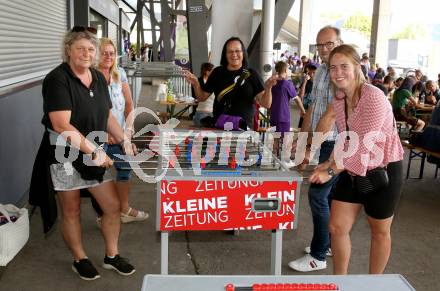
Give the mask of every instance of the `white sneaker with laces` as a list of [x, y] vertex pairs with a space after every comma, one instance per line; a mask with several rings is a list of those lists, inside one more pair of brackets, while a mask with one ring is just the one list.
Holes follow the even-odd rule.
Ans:
[[[312, 247], [309, 246], [305, 247], [304, 251], [306, 254], [310, 254], [311, 250], [311, 248]], [[331, 248], [329, 248], [326, 253], [327, 258], [328, 257], [332, 257], [332, 252]]]
[[320, 261], [314, 258], [309, 254], [307, 254], [302, 257], [294, 261], [292, 261], [288, 263], [289, 267], [297, 271], [302, 272], [307, 272], [320, 270], [325, 269], [327, 268], [327, 264], [326, 261]]

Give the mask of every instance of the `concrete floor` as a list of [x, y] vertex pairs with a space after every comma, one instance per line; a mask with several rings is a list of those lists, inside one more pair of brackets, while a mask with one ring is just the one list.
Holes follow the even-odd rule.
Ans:
[[[151, 213], [151, 218], [144, 222], [123, 225], [120, 238], [120, 249], [121, 255], [129, 258], [138, 271], [130, 277], [124, 277], [100, 267], [104, 255], [103, 240], [88, 199], [82, 201], [82, 215], [83, 239], [89, 258], [95, 263], [101, 275], [100, 279], [90, 282], [82, 281], [71, 269], [72, 258], [62, 239], [59, 225], [55, 225], [55, 230], [47, 238], [43, 234], [39, 208], [31, 215], [31, 229], [29, 242], [6, 268], [0, 268], [0, 290], [23, 291], [70, 290], [94, 291], [99, 290], [140, 290], [144, 274], [160, 274], [160, 238], [155, 229], [156, 190], [154, 184], [147, 184], [134, 177], [132, 184], [130, 203], [134, 207], [146, 210]], [[425, 177], [421, 180], [406, 180], [392, 229], [393, 245], [392, 254], [385, 273], [401, 273], [417, 290], [440, 291], [440, 255], [438, 251], [440, 244], [440, 198], [439, 194], [440, 178], [434, 179], [434, 166], [428, 163], [425, 167]], [[169, 260], [169, 274], [256, 275], [270, 274], [270, 231], [241, 231], [237, 237], [221, 231], [219, 232], [175, 232], [170, 237]], [[309, 244], [312, 234], [311, 215], [307, 200], [308, 185], [304, 182], [301, 189], [299, 220], [298, 228], [293, 231], [285, 231], [283, 235], [283, 252], [282, 275], [300, 275], [286, 265], [289, 261], [302, 256], [304, 247]], [[368, 272], [369, 241], [370, 235], [364, 214], [362, 212], [352, 232], [352, 255], [349, 270], [351, 274], [364, 274]], [[314, 275], [325, 274], [332, 274], [331, 257], [326, 270], [310, 273]], [[416, 174], [418, 162], [414, 163], [413, 175]]]

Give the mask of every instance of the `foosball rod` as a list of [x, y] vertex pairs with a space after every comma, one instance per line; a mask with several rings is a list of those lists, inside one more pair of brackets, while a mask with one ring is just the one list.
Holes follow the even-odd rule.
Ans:
[[265, 283], [263, 284], [254, 284], [251, 286], [243, 286], [237, 287], [232, 284], [228, 284], [224, 287], [226, 291], [261, 291], [265, 290], [270, 291], [299, 290], [339, 290], [338, 286], [333, 283], [327, 283], [329, 284], [323, 283]]

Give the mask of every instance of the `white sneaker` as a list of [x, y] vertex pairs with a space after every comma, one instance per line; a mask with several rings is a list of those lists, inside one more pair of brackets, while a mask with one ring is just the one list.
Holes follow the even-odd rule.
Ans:
[[[312, 247], [309, 246], [305, 247], [304, 251], [306, 254], [310, 254], [311, 250], [311, 248]], [[331, 248], [329, 248], [326, 253], [327, 258], [328, 257], [332, 257], [332, 252]]]
[[285, 167], [289, 169], [294, 167], [297, 165], [293, 162], [295, 161], [290, 160], [289, 162], [282, 162], [282, 163]]
[[307, 254], [302, 257], [294, 261], [292, 261], [288, 263], [289, 267], [297, 271], [302, 272], [307, 272], [325, 269], [327, 268], [327, 264], [326, 261], [320, 261], [316, 259], [315, 259], [309, 254]]

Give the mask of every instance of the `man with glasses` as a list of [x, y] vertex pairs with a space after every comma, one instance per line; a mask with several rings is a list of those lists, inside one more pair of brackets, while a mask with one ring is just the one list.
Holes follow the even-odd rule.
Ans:
[[[311, 96], [311, 102], [304, 119], [301, 131], [310, 133], [314, 132], [322, 132], [324, 128], [331, 131], [326, 135], [326, 139], [321, 145], [319, 152], [319, 164], [328, 160], [333, 149], [337, 134], [334, 122], [334, 120], [327, 122], [320, 121], [327, 108], [331, 103], [333, 96], [328, 69], [329, 56], [331, 51], [342, 43], [339, 29], [329, 26], [325, 26], [317, 33], [317, 42], [316, 47], [320, 56], [322, 63], [316, 71]], [[338, 177], [332, 173], [328, 174], [333, 177], [326, 184], [311, 184], [309, 190], [308, 196], [313, 220], [313, 236], [310, 247], [305, 248], [305, 255], [296, 260], [289, 262], [289, 267], [297, 271], [304, 272], [319, 270], [327, 268], [326, 256], [331, 256], [330, 239], [328, 227], [330, 213], [331, 191]], [[302, 166], [308, 163], [311, 145], [311, 134], [309, 134], [309, 141], [307, 147], [306, 160]]]

